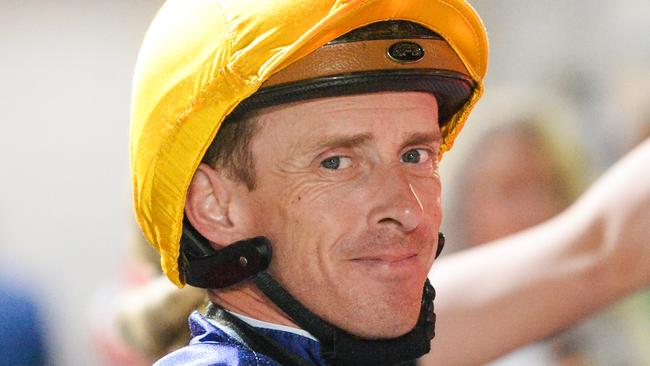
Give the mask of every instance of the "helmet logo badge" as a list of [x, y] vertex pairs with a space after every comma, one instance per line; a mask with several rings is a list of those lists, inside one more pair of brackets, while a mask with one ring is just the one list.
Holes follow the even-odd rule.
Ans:
[[388, 48], [387, 54], [389, 58], [396, 62], [401, 63], [412, 63], [418, 61], [424, 57], [424, 49], [418, 44], [414, 42], [401, 41], [396, 43], [395, 43]]

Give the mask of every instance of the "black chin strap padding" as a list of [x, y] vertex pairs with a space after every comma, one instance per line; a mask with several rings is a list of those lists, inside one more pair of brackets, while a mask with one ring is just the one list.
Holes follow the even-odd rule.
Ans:
[[430, 282], [428, 278], [424, 285], [423, 295], [421, 305], [420, 317], [418, 321], [418, 326], [424, 327], [423, 328], [429, 341], [435, 337], [435, 330], [436, 316], [435, 311], [434, 302], [436, 295], [435, 289]]
[[271, 242], [266, 237], [257, 237], [236, 242], [226, 246], [222, 249], [218, 250], [213, 249], [208, 240], [198, 233], [188, 222], [184, 222], [181, 244], [181, 254], [179, 258], [184, 280], [187, 284], [197, 287], [214, 289], [227, 287], [243, 281], [268, 268], [272, 254]]
[[435, 258], [438, 258], [442, 251], [444, 247], [445, 243], [445, 235], [441, 232], [439, 232], [438, 237], [438, 241], [437, 250]]

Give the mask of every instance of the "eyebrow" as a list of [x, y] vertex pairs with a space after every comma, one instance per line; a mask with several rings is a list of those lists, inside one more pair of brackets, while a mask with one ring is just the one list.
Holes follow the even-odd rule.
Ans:
[[[371, 134], [364, 133], [350, 136], [346, 135], [342, 136], [336, 135], [328, 137], [322, 140], [315, 146], [314, 150], [318, 150], [338, 148], [349, 148], [361, 145], [374, 138]], [[410, 145], [425, 144], [434, 144], [440, 142], [440, 133], [417, 132], [408, 135], [405, 141], [401, 146], [402, 149]]]
[[423, 144], [431, 144], [440, 143], [441, 135], [438, 133], [414, 133], [409, 135], [405, 141], [402, 145], [402, 148], [412, 145]]
[[356, 134], [358, 135], [347, 136], [336, 136], [338, 135], [331, 136], [319, 142], [316, 148], [317, 150], [337, 148], [348, 148], [358, 146], [363, 144], [372, 139], [372, 135], [368, 134]]

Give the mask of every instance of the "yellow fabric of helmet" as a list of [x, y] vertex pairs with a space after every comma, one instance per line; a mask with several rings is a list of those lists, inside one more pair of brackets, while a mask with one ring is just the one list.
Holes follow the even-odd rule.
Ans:
[[419, 23], [442, 36], [460, 57], [476, 84], [475, 92], [465, 106], [443, 128], [443, 152], [449, 149], [475, 103], [482, 93], [488, 53], [487, 37], [482, 22], [468, 3], [460, 0], [169, 0], [159, 11], [147, 33], [138, 58], [133, 85], [130, 148], [135, 209], [138, 222], [148, 240], [160, 253], [162, 269], [177, 286], [183, 285], [178, 266], [183, 214], [186, 192], [195, 171], [225, 117], [243, 100], [255, 92], [271, 75], [333, 39], [361, 26], [380, 21], [398, 19]]

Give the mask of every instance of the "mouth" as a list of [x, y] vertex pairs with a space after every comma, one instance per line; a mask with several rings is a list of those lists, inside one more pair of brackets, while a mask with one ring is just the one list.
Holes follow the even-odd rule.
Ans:
[[354, 261], [376, 261], [388, 263], [397, 263], [410, 258], [417, 256], [417, 252], [411, 252], [402, 254], [396, 253], [389, 253], [377, 255], [375, 254], [352, 259]]
[[418, 253], [411, 252], [402, 254], [390, 253], [379, 255], [362, 256], [351, 260], [352, 263], [373, 274], [380, 277], [384, 276], [388, 276], [393, 280], [407, 276], [411, 276], [420, 270], [421, 264], [418, 257]]

